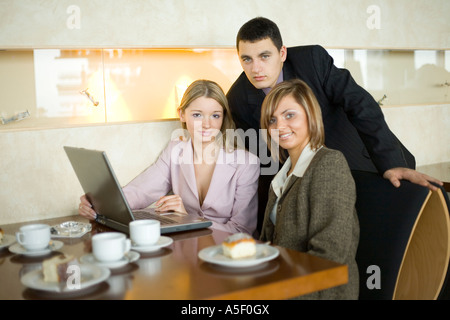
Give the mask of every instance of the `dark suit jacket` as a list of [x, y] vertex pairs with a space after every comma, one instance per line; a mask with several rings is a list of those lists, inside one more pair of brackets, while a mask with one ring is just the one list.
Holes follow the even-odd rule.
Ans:
[[[383, 173], [387, 170], [396, 167], [407, 167], [415, 169], [415, 160], [413, 156], [400, 142], [391, 131], [386, 123], [381, 109], [371, 95], [357, 84], [347, 70], [335, 67], [331, 56], [320, 46], [301, 46], [288, 48], [286, 60], [283, 67], [284, 80], [298, 78], [306, 82], [311, 88], [315, 94], [321, 107], [325, 131], [325, 143], [327, 147], [339, 150], [344, 154], [351, 169], [365, 171]], [[249, 81], [243, 72], [229, 90], [227, 96], [236, 126], [245, 130], [252, 128], [258, 130], [260, 126], [260, 109], [265, 95], [263, 91], [255, 88]]]
[[337, 262], [348, 265], [349, 279], [348, 284], [325, 290], [301, 297], [303, 299], [358, 299], [359, 285], [359, 273], [355, 258], [358, 246], [360, 230], [355, 207], [356, 196], [355, 183], [343, 155], [338, 151], [322, 147], [316, 154], [302, 177], [292, 175], [279, 200], [277, 206], [276, 225], [273, 224], [269, 217], [277, 198], [271, 187], [265, 214], [261, 237], [262, 241], [270, 241], [276, 245], [307, 253]]

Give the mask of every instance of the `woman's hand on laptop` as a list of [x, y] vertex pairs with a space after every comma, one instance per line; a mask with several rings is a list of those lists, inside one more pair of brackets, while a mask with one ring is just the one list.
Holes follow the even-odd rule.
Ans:
[[174, 211], [180, 213], [187, 214], [186, 210], [184, 207], [181, 197], [178, 195], [167, 195], [169, 196], [164, 196], [159, 199], [154, 205], [156, 206], [155, 211], [159, 213], [162, 212]]
[[96, 218], [96, 212], [92, 209], [92, 205], [87, 199], [85, 195], [84, 195], [80, 197], [80, 202], [78, 210], [78, 213], [82, 216], [88, 219], [93, 220]]

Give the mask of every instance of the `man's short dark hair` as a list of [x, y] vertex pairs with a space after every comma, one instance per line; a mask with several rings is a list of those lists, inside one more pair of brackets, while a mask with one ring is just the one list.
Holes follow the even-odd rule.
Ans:
[[281, 34], [277, 25], [272, 21], [266, 18], [262, 17], [257, 17], [250, 20], [243, 25], [238, 32], [236, 40], [236, 48], [239, 49], [239, 41], [245, 41], [254, 42], [270, 38], [279, 51], [283, 45]]

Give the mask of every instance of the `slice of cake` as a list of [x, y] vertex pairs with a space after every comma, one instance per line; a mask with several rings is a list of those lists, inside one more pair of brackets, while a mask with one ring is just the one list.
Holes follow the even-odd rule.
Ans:
[[61, 282], [65, 282], [71, 274], [67, 272], [68, 267], [73, 264], [77, 263], [73, 256], [69, 255], [62, 254], [46, 260], [42, 261], [42, 268], [45, 282], [55, 282], [53, 283]]
[[254, 239], [250, 235], [243, 233], [238, 233], [230, 236], [226, 238], [222, 244], [223, 253], [224, 255], [233, 259], [237, 259], [246, 258], [252, 256], [256, 254], [256, 243]]

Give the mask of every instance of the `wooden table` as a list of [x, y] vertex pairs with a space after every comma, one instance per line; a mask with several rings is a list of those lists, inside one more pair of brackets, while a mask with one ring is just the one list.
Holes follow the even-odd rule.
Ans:
[[[347, 266], [295, 251], [279, 247], [280, 255], [275, 259], [252, 269], [228, 269], [210, 264], [198, 258], [198, 253], [201, 249], [221, 243], [228, 234], [211, 228], [168, 235], [175, 240], [171, 245], [154, 253], [142, 254], [139, 260], [119, 269], [112, 269], [110, 277], [106, 281], [91, 288], [79, 296], [73, 296], [69, 298], [92, 299], [122, 299], [133, 300], [148, 299], [167, 300], [242, 299], [246, 300], [259, 299], [286, 299], [347, 283], [348, 279]], [[59, 253], [55, 252], [46, 256], [33, 258], [11, 253], [7, 248], [0, 250], [0, 300], [43, 299], [65, 299], [65, 296], [39, 291], [25, 287], [20, 281], [20, 277], [30, 271], [40, 268], [42, 261]], [[112, 230], [91, 221], [93, 227], [91, 232], [78, 239], [58, 238], [65, 243], [59, 251], [80, 257], [91, 252], [91, 238], [93, 234]], [[52, 225], [71, 220], [88, 222], [77, 215], [69, 217], [38, 221]], [[15, 234], [19, 226], [33, 222], [5, 225], [1, 226], [6, 234]]]

